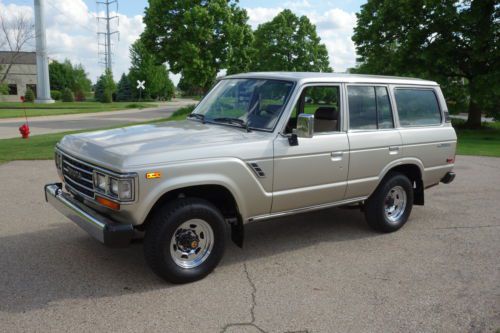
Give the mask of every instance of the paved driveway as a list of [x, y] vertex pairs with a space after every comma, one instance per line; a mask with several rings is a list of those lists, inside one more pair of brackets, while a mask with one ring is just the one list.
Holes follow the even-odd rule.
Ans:
[[245, 249], [230, 246], [223, 261], [213, 274], [201, 281], [186, 285], [171, 285], [163, 282], [150, 272], [143, 259], [140, 242], [124, 249], [109, 249], [102, 246], [43, 202], [42, 185], [57, 178], [51, 162], [14, 162], [0, 165], [1, 198], [0, 205], [0, 332], [90, 331], [141, 332], [147, 331], [168, 332], [313, 332], [493, 332], [500, 327], [500, 159], [458, 156], [456, 171], [458, 175], [454, 183], [428, 190], [425, 207], [415, 207], [410, 222], [395, 234], [376, 234], [367, 228], [360, 213], [355, 210], [336, 209], [248, 225]]
[[[119, 111], [102, 112], [55, 116], [46, 116], [29, 118], [29, 123], [31, 135], [35, 135], [85, 129], [94, 129], [125, 125], [130, 123], [148, 121], [168, 117], [175, 111], [183, 106], [197, 104], [197, 101], [189, 99], [175, 99], [172, 101], [160, 103], [160, 106], [156, 108], [141, 109], [135, 109]], [[18, 127], [26, 122], [23, 118], [10, 118], [8, 119], [0, 119], [0, 139], [20, 137]]]

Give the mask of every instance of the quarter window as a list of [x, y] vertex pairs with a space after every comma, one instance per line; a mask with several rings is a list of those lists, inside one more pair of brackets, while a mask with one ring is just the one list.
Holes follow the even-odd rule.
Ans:
[[401, 127], [429, 125], [437, 125], [441, 123], [441, 113], [436, 96], [433, 90], [429, 89], [399, 88], [395, 90], [395, 95]]
[[360, 86], [349, 86], [348, 90], [349, 116], [351, 129], [378, 129], [393, 128], [394, 126], [391, 107], [388, 94], [386, 87]]

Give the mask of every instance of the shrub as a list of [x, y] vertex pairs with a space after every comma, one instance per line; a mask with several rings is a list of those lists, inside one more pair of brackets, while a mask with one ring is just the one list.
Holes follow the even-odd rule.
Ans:
[[65, 88], [62, 92], [62, 96], [61, 97], [63, 102], [74, 102], [74, 97], [73, 93], [69, 88]]
[[51, 95], [52, 99], [57, 100], [61, 100], [61, 97], [62, 93], [58, 90], [51, 90]]
[[9, 91], [7, 84], [0, 84], [0, 95], [7, 95]]
[[28, 88], [27, 87], [25, 94], [25, 102], [34, 102], [35, 98], [35, 95], [32, 89]]

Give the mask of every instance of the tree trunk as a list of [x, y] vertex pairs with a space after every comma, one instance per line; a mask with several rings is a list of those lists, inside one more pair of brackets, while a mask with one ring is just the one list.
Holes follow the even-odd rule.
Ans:
[[481, 128], [481, 108], [478, 102], [477, 97], [478, 99], [477, 88], [474, 79], [469, 79], [469, 91], [470, 97], [469, 102], [468, 119], [466, 125], [470, 128]]

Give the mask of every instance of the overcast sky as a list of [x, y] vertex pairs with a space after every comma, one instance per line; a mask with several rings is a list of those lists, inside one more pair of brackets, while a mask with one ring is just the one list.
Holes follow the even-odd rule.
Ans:
[[[249, 22], [254, 29], [259, 24], [270, 20], [283, 9], [288, 8], [300, 15], [307, 15], [317, 27], [318, 33], [329, 52], [331, 66], [338, 72], [355, 65], [355, 49], [351, 39], [356, 20], [355, 15], [365, 1], [357, 0], [291, 0], [287, 1], [271, 0], [240, 0], [240, 6], [246, 9], [250, 18]], [[97, 6], [95, 1], [87, 0], [43, 0], [46, 4], [46, 15], [48, 54], [50, 58], [60, 60], [67, 58], [76, 63], [81, 63], [89, 73], [89, 77], [94, 81], [103, 72], [103, 65], [99, 64], [97, 35], [98, 27], [96, 17], [102, 15], [103, 6]], [[120, 0], [118, 9], [119, 23], [115, 28], [120, 34], [120, 39], [115, 38], [113, 42], [113, 72], [117, 80], [123, 72], [127, 72], [130, 65], [129, 56], [129, 47], [137, 39], [144, 28], [142, 21], [144, 9], [147, 5], [147, 0]], [[6, 17], [20, 11], [33, 16], [33, 1], [25, 0], [0, 0], [0, 13]], [[177, 85], [179, 77], [175, 75], [170, 76]]]

